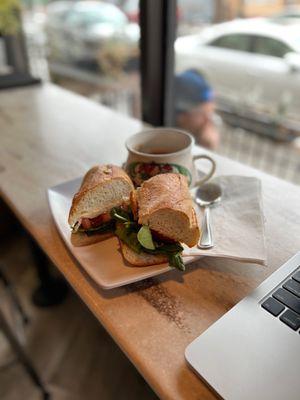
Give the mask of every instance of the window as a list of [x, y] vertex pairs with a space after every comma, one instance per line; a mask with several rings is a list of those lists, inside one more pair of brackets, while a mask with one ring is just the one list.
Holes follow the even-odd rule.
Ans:
[[[44, 80], [49, 80], [98, 102], [135, 117], [140, 118], [140, 103], [139, 42], [140, 33], [138, 20], [132, 21], [131, 16], [127, 12], [127, 1], [122, 0], [90, 1], [80, 0], [76, 1], [56, 0], [22, 0], [25, 18], [23, 23], [32, 74]], [[130, 12], [138, 15], [139, 3], [131, 4]]]
[[[173, 105], [174, 125], [192, 133], [198, 143], [219, 153], [294, 182], [300, 184], [300, 160], [299, 156], [300, 142], [300, 79], [295, 55], [295, 66], [293, 74], [287, 62], [280, 62], [286, 54], [296, 48], [300, 33], [295, 21], [279, 25], [271, 16], [285, 11], [284, 1], [258, 0], [236, 1], [214, 0], [178, 0], [177, 38], [175, 44], [174, 88]], [[272, 56], [264, 61], [257, 54]], [[282, 36], [278, 36], [278, 30], [282, 31]]]
[[276, 57], [283, 58], [287, 53], [292, 51], [290, 47], [289, 47], [284, 43], [278, 40], [272, 38], [256, 36], [255, 38], [254, 45], [254, 52], [258, 54], [266, 55]]
[[222, 36], [215, 40], [208, 45], [212, 46], [219, 47], [233, 50], [249, 52], [251, 48], [251, 36], [244, 34], [232, 34], [228, 35]]
[[[141, 55], [142, 63], [143, 119], [153, 125], [173, 124], [193, 133], [199, 144], [213, 149], [218, 152], [300, 184], [299, 138], [300, 132], [300, 85], [296, 72], [291, 74], [287, 64], [277, 61], [292, 49], [299, 38], [296, 28], [292, 31], [289, 26], [280, 26], [287, 45], [271, 35], [279, 26], [267, 16], [284, 9], [280, 2], [273, 6], [270, 1], [244, 2], [213, 0], [144, 0], [103, 0], [93, 7], [102, 7], [101, 14], [97, 12], [91, 14], [86, 1], [23, 0], [25, 10], [28, 5], [24, 26], [27, 39], [31, 68], [35, 75], [52, 80], [56, 83], [135, 117], [140, 117], [140, 76], [139, 61]], [[79, 10], [86, 23], [85, 29], [67, 23], [67, 15]], [[217, 37], [220, 31], [215, 24], [224, 22], [228, 25], [227, 33]], [[273, 62], [262, 62], [256, 54], [274, 56]], [[214, 32], [215, 39], [207, 47], [208, 29]], [[141, 21], [143, 32], [141, 40], [137, 21]], [[218, 49], [233, 49], [230, 55]], [[107, 5], [112, 11], [107, 14], [104, 10]], [[262, 37], [260, 32], [268, 32], [268, 37]], [[102, 23], [102, 10], [106, 22]], [[6, 63], [0, 58], [0, 66]], [[177, 25], [177, 39], [174, 32]], [[175, 78], [173, 86], [173, 66]], [[51, 15], [55, 15], [51, 24]], [[140, 55], [139, 40], [142, 50]]]

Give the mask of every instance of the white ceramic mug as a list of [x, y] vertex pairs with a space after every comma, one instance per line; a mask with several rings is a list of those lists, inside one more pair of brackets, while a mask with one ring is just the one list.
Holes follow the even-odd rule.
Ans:
[[[137, 187], [144, 181], [157, 174], [170, 172], [184, 174], [187, 178], [190, 186], [197, 186], [202, 184], [206, 181], [211, 178], [215, 171], [216, 165], [215, 161], [209, 156], [204, 154], [193, 156], [192, 151], [194, 144], [194, 139], [192, 135], [184, 131], [171, 128], [156, 128], [144, 131], [131, 136], [126, 142], [126, 147], [128, 151], [128, 157], [125, 166], [127, 172]], [[207, 159], [211, 164], [210, 171], [199, 179], [195, 165], [195, 161], [199, 159]]]

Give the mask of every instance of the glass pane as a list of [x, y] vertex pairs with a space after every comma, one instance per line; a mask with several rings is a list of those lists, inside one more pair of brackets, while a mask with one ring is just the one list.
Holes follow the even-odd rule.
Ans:
[[192, 132], [198, 143], [219, 153], [296, 183], [300, 184], [300, 53], [300, 18], [299, 7], [285, 6], [283, 1], [275, 0], [248, 0], [243, 2], [219, 0], [178, 0], [177, 21], [177, 36], [175, 44], [174, 103], [174, 125]]
[[140, 117], [139, 37], [140, 33], [138, 21], [139, 9], [138, 1], [127, 0], [87, 1], [74, 1], [23, 0], [23, 21], [32, 73], [44, 80], [49, 80], [68, 89], [81, 94], [129, 115]]
[[208, 44], [208, 45], [213, 46], [224, 48], [241, 51], [251, 51], [251, 37], [250, 35], [238, 34], [234, 34], [230, 35], [225, 35], [209, 43]]
[[12, 69], [8, 64], [6, 53], [5, 45], [4, 40], [3, 38], [0, 38], [0, 76], [3, 75], [5, 75], [13, 71], [12, 70]]
[[289, 46], [282, 42], [281, 41], [266, 37], [258, 36], [255, 38], [254, 51], [255, 53], [267, 55], [276, 57], [280, 57], [283, 58], [287, 53], [292, 52], [292, 50]]

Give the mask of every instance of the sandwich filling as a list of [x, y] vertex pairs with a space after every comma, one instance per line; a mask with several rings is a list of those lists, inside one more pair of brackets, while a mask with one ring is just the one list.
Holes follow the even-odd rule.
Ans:
[[78, 221], [75, 224], [72, 228], [72, 232], [74, 233], [79, 232], [83, 232], [87, 234], [88, 235], [92, 235], [98, 233], [104, 233], [113, 230], [115, 225], [115, 221], [113, 220], [112, 219], [109, 213], [104, 213], [93, 218], [89, 218], [85, 217], [82, 218]]
[[154, 255], [164, 255], [168, 257], [169, 265], [183, 271], [185, 270], [185, 268], [181, 255], [183, 248], [180, 243], [161, 235], [157, 232], [153, 231], [146, 225], [140, 225], [135, 218], [133, 213], [130, 209], [126, 211], [121, 208], [113, 208], [110, 214], [111, 218], [116, 222], [116, 226], [115, 233], [119, 239], [135, 252], [139, 254], [143, 252]]
[[[88, 217], [82, 217], [76, 222], [72, 228], [73, 233], [79, 232], [83, 232], [90, 236], [94, 234], [100, 233], [104, 233], [115, 230], [116, 221], [112, 217], [110, 212], [107, 212], [90, 218]], [[119, 209], [126, 212], [128, 208], [127, 204], [122, 204]]]

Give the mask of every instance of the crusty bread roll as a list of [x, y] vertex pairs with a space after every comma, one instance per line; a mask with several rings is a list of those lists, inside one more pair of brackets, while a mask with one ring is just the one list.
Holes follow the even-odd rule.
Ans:
[[124, 243], [121, 241], [119, 241], [120, 243], [122, 254], [125, 260], [129, 263], [135, 266], [140, 267], [155, 265], [156, 265], [168, 262], [168, 258], [167, 256], [162, 254], [154, 255], [143, 252], [141, 253], [137, 253], [135, 252]]
[[80, 247], [94, 244], [107, 239], [114, 236], [114, 232], [112, 230], [111, 232], [95, 233], [94, 234], [90, 236], [88, 235], [84, 232], [80, 232], [72, 233], [71, 236], [71, 241], [72, 245], [76, 247]]
[[110, 212], [113, 207], [117, 207], [123, 204], [129, 204], [130, 192], [135, 189], [127, 174], [120, 167], [108, 164], [110, 165], [101, 165], [91, 168], [86, 174], [79, 190], [74, 196], [68, 219], [69, 224], [72, 228], [82, 218], [93, 218], [99, 215]]
[[144, 182], [141, 187], [137, 190], [138, 214], [138, 223], [142, 225], [148, 225], [151, 230], [156, 232], [164, 237], [180, 242], [184, 243], [190, 247], [196, 245], [199, 239], [200, 234], [195, 212], [193, 206], [193, 202], [190, 194], [186, 177], [180, 174], [167, 173], [155, 176]]

